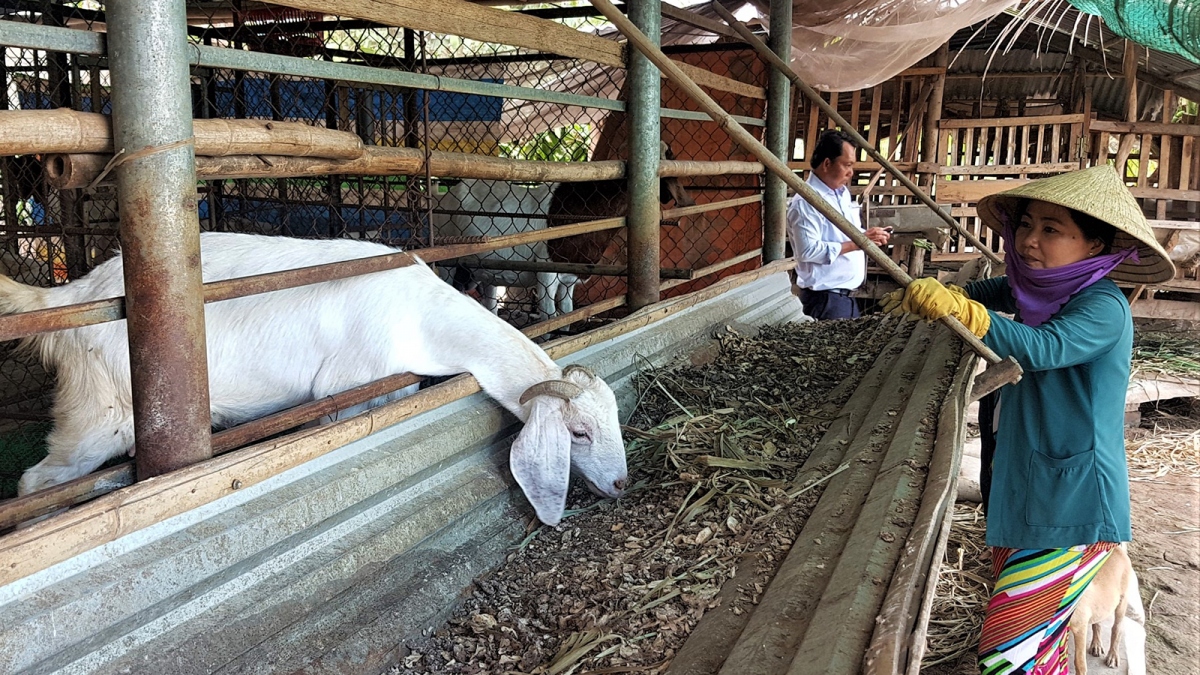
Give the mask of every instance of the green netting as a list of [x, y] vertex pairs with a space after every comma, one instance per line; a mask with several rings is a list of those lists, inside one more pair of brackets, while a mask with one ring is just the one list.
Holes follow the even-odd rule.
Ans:
[[1164, 52], [1174, 53], [1200, 64], [1200, 0], [1068, 0], [1072, 5], [1083, 12], [1100, 16], [1109, 28], [1123, 37], [1145, 46]]

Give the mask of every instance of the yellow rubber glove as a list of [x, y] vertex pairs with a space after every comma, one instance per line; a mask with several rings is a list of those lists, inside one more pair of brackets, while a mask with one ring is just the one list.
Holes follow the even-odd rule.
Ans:
[[[880, 312], [896, 316], [903, 314], [904, 310], [902, 306], [905, 294], [905, 288], [900, 288], [886, 294], [880, 300]], [[971, 300], [965, 289], [952, 284], [948, 284], [944, 287], [949, 291], [967, 300]]]
[[885, 314], [895, 315], [903, 312], [901, 307], [905, 293], [905, 288], [900, 288], [884, 295], [880, 300], [880, 311]]
[[947, 315], [953, 315], [978, 337], [983, 337], [990, 328], [990, 317], [985, 307], [980, 303], [969, 299], [959, 288], [957, 292], [932, 278], [924, 278], [913, 281], [908, 287], [902, 305], [904, 311], [917, 314], [928, 320], [938, 320]]

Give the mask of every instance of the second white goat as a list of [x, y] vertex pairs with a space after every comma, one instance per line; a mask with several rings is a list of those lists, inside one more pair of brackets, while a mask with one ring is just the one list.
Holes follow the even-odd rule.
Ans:
[[[628, 477], [615, 396], [604, 380], [577, 366], [562, 370], [530, 339], [439, 279], [429, 268], [420, 263], [394, 270], [208, 304], [205, 309], [211, 412], [215, 426], [229, 426], [401, 372], [438, 376], [470, 372], [485, 392], [526, 424], [511, 448], [510, 469], [543, 522], [555, 525], [562, 516], [571, 470], [583, 477], [592, 491], [607, 498], [621, 495]], [[134, 442], [129, 355], [124, 320], [34, 336], [29, 341], [46, 365], [58, 373], [48, 457], [25, 472], [18, 486], [22, 495], [87, 474], [108, 459], [131, 450]], [[383, 245], [353, 240], [317, 241], [227, 233], [201, 234], [203, 279], [208, 282], [397, 252]], [[123, 295], [122, 259], [118, 255], [79, 280], [58, 288], [36, 288], [0, 276], [0, 313], [30, 311]]]
[[[437, 235], [455, 237], [500, 236], [547, 228], [546, 217], [551, 197], [551, 184], [541, 184], [531, 187], [503, 181], [476, 179], [464, 179], [450, 186], [448, 192], [439, 196], [436, 209], [458, 213], [434, 214], [434, 224]], [[470, 271], [471, 281], [479, 286], [485, 307], [494, 313], [498, 312], [500, 296], [506, 286], [530, 288], [538, 310], [544, 318], [571, 312], [573, 308], [573, 294], [577, 276], [566, 273], [475, 269]], [[488, 260], [542, 262], [551, 260], [544, 241], [500, 249], [479, 256], [485, 265]]]

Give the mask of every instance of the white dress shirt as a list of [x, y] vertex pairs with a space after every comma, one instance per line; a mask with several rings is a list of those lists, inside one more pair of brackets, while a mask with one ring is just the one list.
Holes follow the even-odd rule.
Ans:
[[[866, 270], [865, 255], [860, 249], [841, 255], [842, 243], [851, 240], [798, 194], [789, 201], [787, 213], [787, 232], [797, 261], [796, 274], [798, 287], [812, 290], [856, 289], [864, 282]], [[859, 208], [845, 186], [834, 191], [812, 172], [806, 182], [853, 225], [862, 231]]]

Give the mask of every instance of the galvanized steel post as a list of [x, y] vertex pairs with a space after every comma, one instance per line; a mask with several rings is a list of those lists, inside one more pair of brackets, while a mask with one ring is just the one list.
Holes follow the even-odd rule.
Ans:
[[[785, 162], [791, 160], [791, 150], [788, 146], [790, 135], [789, 125], [790, 121], [791, 83], [786, 74], [775, 68], [769, 68], [767, 120], [765, 132], [765, 145], [768, 150]], [[787, 196], [787, 186], [781, 178], [767, 171], [765, 182], [763, 212], [763, 263], [781, 259], [785, 256]], [[792, 0], [771, 0], [769, 47], [784, 60], [790, 63], [792, 16]]]
[[[629, 157], [626, 173], [629, 189], [629, 205], [627, 217], [628, 237], [628, 305], [634, 310], [659, 301], [660, 231], [660, 213], [658, 168], [660, 156], [660, 127], [661, 79], [657, 68], [641, 53], [633, 49], [629, 51], [627, 102], [629, 126]], [[658, 0], [629, 0], [629, 19], [657, 45], [660, 41], [661, 11]]]
[[185, 0], [110, 0], [106, 3], [108, 51], [112, 78], [112, 114], [115, 147], [129, 159], [116, 168], [134, 410], [137, 472], [140, 479], [153, 476], [211, 457], [211, 437], [194, 148], [189, 142], [193, 134]]

